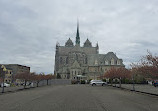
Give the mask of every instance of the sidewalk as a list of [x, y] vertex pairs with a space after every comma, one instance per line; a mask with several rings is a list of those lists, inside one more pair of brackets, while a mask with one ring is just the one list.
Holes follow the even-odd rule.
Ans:
[[[13, 87], [5, 87], [4, 89], [4, 93], [11, 92], [15, 92], [19, 90], [23, 90], [24, 88], [24, 86], [17, 86]], [[25, 89], [33, 88], [35, 87], [27, 86], [26, 85]], [[2, 92], [2, 88], [0, 87], [0, 94], [4, 94], [2, 93], [1, 92]]]
[[[155, 87], [149, 84], [135, 84], [134, 87], [135, 87], [135, 91], [143, 92], [146, 93], [158, 95], [158, 87]], [[121, 84], [121, 87], [126, 89], [133, 90], [133, 84]], [[116, 87], [119, 87], [119, 84], [116, 84]], [[115, 86], [114, 83], [113, 86]]]
[[[58, 85], [71, 84], [71, 80], [56, 79], [53, 79], [48, 81], [48, 85]], [[10, 92], [15, 92], [19, 90], [23, 90], [24, 88], [25, 87], [21, 85], [21, 86], [7, 87], [4, 88], [4, 94], [5, 93]], [[43, 86], [47, 86], [47, 81], [45, 80], [41, 81], [40, 81], [38, 85], [39, 87]], [[33, 85], [26, 86], [25, 89], [36, 88], [37, 87], [37, 83], [35, 82], [33, 82]], [[1, 93], [2, 92], [2, 88], [0, 86], [0, 91], [0, 95], [3, 94], [3, 93]]]

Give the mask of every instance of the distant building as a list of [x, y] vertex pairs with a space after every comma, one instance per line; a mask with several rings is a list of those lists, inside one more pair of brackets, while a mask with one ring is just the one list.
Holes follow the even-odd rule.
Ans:
[[4, 65], [0, 65], [0, 68], [2, 68], [2, 67], [6, 69], [5, 74], [4, 72], [4, 76], [1, 71], [0, 72], [0, 77], [3, 78], [4, 77], [4, 82], [9, 83], [13, 82], [12, 81], [12, 70], [8, 68], [7, 69]]
[[7, 69], [7, 72], [6, 72], [4, 81], [7, 83], [11, 83], [12, 81], [12, 70], [11, 69]]
[[26, 72], [29, 73], [30, 73], [30, 67], [22, 65], [16, 64], [0, 64], [3, 65], [7, 68], [5, 69], [8, 69], [12, 71], [12, 82], [14, 81], [14, 76], [13, 75], [14, 75]]
[[71, 79], [80, 80], [82, 76], [85, 77], [86, 75], [87, 79], [95, 79], [100, 76], [104, 74], [106, 71], [112, 67], [117, 67], [117, 68], [121, 67], [125, 67], [124, 63], [123, 65], [123, 60], [117, 57], [113, 52], [109, 52], [106, 54], [99, 54], [99, 47], [98, 42], [94, 48], [88, 38], [87, 39], [82, 47], [81, 45], [80, 47], [79, 25], [77, 24], [76, 42], [75, 46], [74, 44], [70, 38], [69, 38], [65, 44], [65, 46], [60, 46], [58, 42], [56, 45], [55, 64], [54, 73], [57, 75], [61, 75], [59, 76], [63, 79]]
[[7, 67], [6, 68], [12, 69], [14, 75], [15, 74], [26, 72], [30, 72], [30, 67], [22, 65], [16, 64], [2, 64]]

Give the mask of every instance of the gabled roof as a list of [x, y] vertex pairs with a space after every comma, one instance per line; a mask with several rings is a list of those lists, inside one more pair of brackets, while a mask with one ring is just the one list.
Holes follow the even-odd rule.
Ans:
[[74, 68], [80, 68], [80, 66], [78, 62], [77, 61], [76, 59], [71, 67]]
[[115, 60], [119, 59], [118, 58], [113, 52], [109, 52], [105, 55], [104, 60], [109, 60], [109, 61], [113, 58]]
[[115, 55], [117, 54], [114, 54], [113, 52], [109, 52], [106, 54], [92, 54], [88, 55], [88, 62], [89, 66], [95, 66], [104, 64], [105, 60], [110, 61], [112, 60], [110, 59], [114, 59], [115, 65], [118, 59], [119, 60], [120, 60], [121, 64], [121, 65], [125, 65], [122, 63], [122, 59], [120, 59]]
[[65, 44], [65, 46], [72, 47], [70, 46], [74, 46], [72, 40], [69, 38]]
[[92, 45], [90, 41], [88, 39], [88, 37], [84, 44], [84, 47], [92, 47]]
[[88, 56], [88, 64], [91, 65], [95, 65], [96, 59], [98, 63], [98, 65], [103, 62], [103, 58], [105, 57], [105, 54], [91, 54], [89, 55]]

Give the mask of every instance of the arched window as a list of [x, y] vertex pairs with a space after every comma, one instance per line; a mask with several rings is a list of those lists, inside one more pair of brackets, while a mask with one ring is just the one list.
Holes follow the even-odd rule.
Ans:
[[95, 60], [95, 63], [93, 64], [98, 65], [98, 60]]
[[114, 65], [114, 59], [112, 57], [111, 61], [111, 65]]
[[68, 57], [66, 57], [66, 64], [68, 64]]
[[62, 64], [63, 60], [61, 56], [60, 59], [60, 64]]
[[73, 53], [73, 58], [76, 59], [76, 55], [77, 54]]
[[105, 60], [105, 65], [108, 65], [109, 64], [107, 60]]
[[78, 54], [76, 54], [76, 59], [78, 62]]
[[87, 64], [87, 56], [85, 59], [85, 64]]
[[118, 59], [117, 61], [117, 65], [120, 65], [120, 61]]

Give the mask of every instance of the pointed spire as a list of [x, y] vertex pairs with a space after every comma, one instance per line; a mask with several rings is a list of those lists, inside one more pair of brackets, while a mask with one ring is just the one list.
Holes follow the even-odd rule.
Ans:
[[76, 37], [79, 37], [79, 21], [77, 19], [77, 30]]
[[65, 44], [65, 46], [66, 46], [70, 47], [71, 45], [71, 47], [74, 46], [72, 40], [69, 38]]
[[84, 47], [92, 47], [92, 45], [88, 38], [87, 39], [84, 44]]
[[96, 47], [99, 48], [98, 42], [97, 41]]
[[99, 46], [97, 41], [96, 47], [98, 55], [99, 53]]
[[76, 45], [79, 45], [80, 47], [80, 43], [79, 30], [79, 21], [77, 19], [77, 27], [76, 40]]
[[56, 42], [56, 47], [60, 46], [59, 42]]

